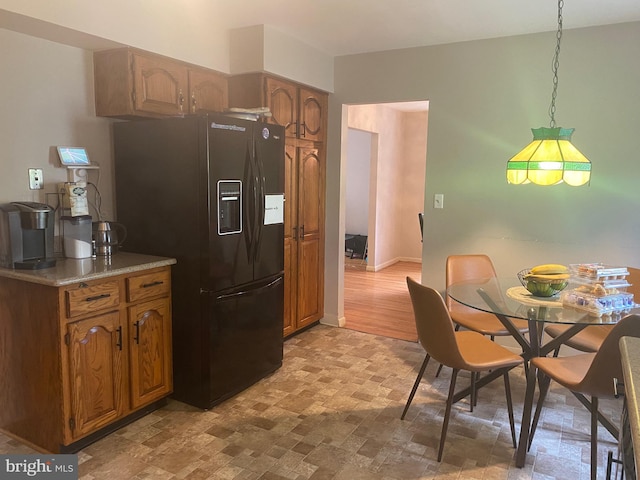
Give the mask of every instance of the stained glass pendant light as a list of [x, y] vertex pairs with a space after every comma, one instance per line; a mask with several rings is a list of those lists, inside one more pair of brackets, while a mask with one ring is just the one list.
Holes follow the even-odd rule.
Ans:
[[590, 181], [591, 163], [571, 142], [571, 136], [575, 129], [556, 128], [555, 117], [555, 103], [557, 92], [560, 45], [562, 34], [562, 9], [564, 1], [558, 0], [558, 20], [557, 43], [553, 63], [553, 87], [552, 98], [549, 112], [551, 121], [549, 129], [544, 127], [533, 129], [533, 141], [508, 161], [507, 166], [507, 181], [511, 184], [523, 184], [532, 183], [540, 185], [555, 185], [563, 182], [573, 186], [580, 186], [586, 184]]

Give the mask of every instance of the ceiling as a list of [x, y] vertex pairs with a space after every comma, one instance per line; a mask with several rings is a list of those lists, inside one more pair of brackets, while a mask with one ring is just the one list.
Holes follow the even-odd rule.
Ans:
[[[268, 25], [332, 56], [337, 56], [412, 47], [442, 44], [556, 30], [558, 3], [554, 0], [207, 0], [207, 6], [212, 9], [217, 26], [230, 29], [263, 24]], [[640, 0], [566, 0], [563, 9], [563, 29], [628, 22], [640, 21]]]

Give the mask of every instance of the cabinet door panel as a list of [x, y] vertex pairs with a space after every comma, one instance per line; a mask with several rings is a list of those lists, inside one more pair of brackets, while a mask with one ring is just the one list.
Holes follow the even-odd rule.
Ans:
[[323, 141], [325, 138], [325, 121], [327, 106], [326, 102], [327, 98], [325, 94], [323, 94], [302, 88], [300, 90], [300, 138], [317, 141]]
[[184, 104], [186, 100], [188, 79], [187, 68], [167, 60], [156, 58], [150, 58], [138, 55], [134, 55], [133, 63], [135, 92], [134, 107], [136, 111], [170, 115], [180, 115], [186, 113], [186, 108]]
[[223, 112], [228, 106], [228, 89], [226, 77], [211, 72], [189, 69], [189, 109], [190, 113], [212, 112]]
[[320, 233], [324, 205], [322, 183], [321, 178], [323, 169], [320, 160], [317, 149], [301, 149], [300, 155], [299, 172], [299, 176], [298, 199], [300, 211], [299, 216], [299, 225], [302, 230], [298, 236], [306, 240], [312, 237], [317, 237]]
[[74, 428], [72, 428], [74, 438], [78, 438], [115, 420], [123, 414], [126, 408], [123, 394], [126, 382], [123, 366], [124, 357], [122, 348], [123, 334], [118, 311], [68, 324], [71, 395]]
[[298, 282], [297, 309], [297, 324], [298, 328], [317, 320], [323, 316], [323, 305], [324, 257], [322, 249], [324, 224], [324, 169], [317, 149], [303, 148], [299, 151], [298, 220], [300, 231], [298, 238], [298, 265], [297, 278]]
[[320, 261], [321, 256], [319, 239], [306, 240], [299, 243], [298, 272], [297, 325], [300, 328], [321, 318], [323, 314], [323, 307], [322, 303], [323, 299], [322, 290], [323, 285], [320, 282], [323, 278]]
[[273, 78], [267, 77], [265, 80], [265, 94], [267, 106], [271, 109], [272, 116], [269, 121], [285, 127], [285, 135], [288, 137], [296, 137], [298, 128], [297, 121], [298, 103], [296, 86]]
[[129, 307], [129, 333], [130, 355], [131, 397], [132, 408], [136, 408], [163, 397], [172, 392], [171, 369], [171, 332], [170, 299], [165, 297]]

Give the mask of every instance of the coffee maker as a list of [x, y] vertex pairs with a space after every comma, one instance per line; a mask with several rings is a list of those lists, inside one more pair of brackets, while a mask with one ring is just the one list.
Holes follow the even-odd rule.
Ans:
[[54, 209], [48, 205], [35, 202], [12, 202], [8, 204], [0, 205], [0, 266], [5, 268], [26, 269], [32, 270], [53, 267], [56, 262], [54, 255]]

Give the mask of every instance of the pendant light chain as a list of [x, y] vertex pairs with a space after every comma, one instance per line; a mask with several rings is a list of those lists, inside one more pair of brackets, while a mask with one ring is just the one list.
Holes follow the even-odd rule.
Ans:
[[571, 136], [575, 129], [556, 127], [555, 117], [558, 80], [559, 60], [563, 21], [562, 12], [565, 0], [558, 0], [558, 17], [557, 43], [552, 63], [553, 79], [553, 90], [549, 110], [550, 120], [550, 128], [542, 127], [532, 129], [533, 140], [519, 152], [507, 161], [507, 183], [521, 185], [529, 183], [548, 186], [563, 183], [573, 186], [579, 186], [589, 184], [591, 176], [591, 162], [571, 142]]
[[558, 19], [557, 42], [552, 64], [553, 75], [553, 89], [550, 108], [549, 107], [550, 123], [550, 127], [553, 128], [556, 126], [555, 117], [555, 113], [556, 109], [555, 102], [557, 94], [558, 80], [559, 57], [562, 32], [562, 9], [564, 4], [564, 0], [558, 0]]

